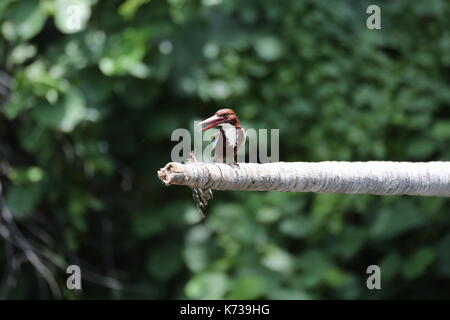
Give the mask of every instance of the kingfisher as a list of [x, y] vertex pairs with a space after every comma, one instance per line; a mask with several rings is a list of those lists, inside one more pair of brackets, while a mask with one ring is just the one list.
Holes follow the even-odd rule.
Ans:
[[237, 158], [238, 150], [245, 141], [245, 132], [235, 112], [231, 109], [220, 109], [212, 116], [202, 121], [197, 125], [208, 125], [200, 131], [205, 131], [215, 127], [219, 127], [219, 132], [214, 136], [213, 143], [215, 151], [214, 161], [224, 163], [231, 158], [234, 165], [237, 165]]
[[[237, 160], [238, 149], [244, 144], [246, 138], [244, 129], [240, 124], [240, 122], [235, 112], [231, 109], [227, 108], [219, 110], [212, 116], [204, 120], [198, 124], [200, 126], [207, 125], [199, 131], [205, 131], [218, 126], [219, 130], [212, 140], [215, 152], [214, 157], [215, 162], [225, 163], [232, 160], [232, 165], [238, 165]], [[197, 208], [203, 219], [206, 217], [205, 210], [209, 200], [213, 199], [213, 191], [210, 189], [203, 190], [194, 188], [192, 191], [193, 197]], [[195, 156], [191, 153], [191, 162], [196, 161]]]

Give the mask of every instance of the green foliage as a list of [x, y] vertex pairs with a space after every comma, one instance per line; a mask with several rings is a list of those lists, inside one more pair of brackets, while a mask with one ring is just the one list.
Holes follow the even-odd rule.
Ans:
[[[309, 194], [217, 192], [204, 224], [197, 224], [198, 218], [188, 188], [164, 187], [156, 177], [156, 171], [171, 159], [170, 133], [177, 128], [192, 129], [192, 122], [210, 115], [220, 106], [234, 107], [246, 128], [280, 128], [280, 157], [282, 161], [370, 160], [424, 161], [449, 160], [450, 117], [449, 110], [450, 27], [447, 1], [359, 1], [291, 0], [287, 1], [251, 0], [156, 1], [140, 0], [112, 1], [74, 0], [1, 0], [0, 5], [0, 68], [13, 75], [14, 83], [8, 104], [0, 112], [0, 177], [9, 209], [26, 236], [53, 254], [49, 264], [62, 288], [65, 283], [65, 272], [58, 272], [55, 265], [79, 264], [84, 271], [119, 279], [120, 287], [85, 278], [82, 297], [64, 290], [65, 297], [72, 298], [317, 299], [450, 297], [443, 289], [450, 280], [449, 200], [438, 198], [396, 197]], [[8, 297], [37, 298], [40, 292], [33, 269], [22, 269], [20, 286], [10, 289]], [[382, 291], [366, 290], [366, 267], [375, 263], [382, 267]], [[382, 30], [370, 31], [365, 27], [368, 4], [379, 4], [382, 12]], [[0, 264], [5, 265], [8, 257], [0, 245]], [[80, 19], [74, 20], [73, 5]]]

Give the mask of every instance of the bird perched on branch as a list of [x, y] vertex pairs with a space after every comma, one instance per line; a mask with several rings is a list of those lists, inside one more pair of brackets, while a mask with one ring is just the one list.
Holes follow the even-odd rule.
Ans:
[[237, 165], [237, 154], [239, 149], [245, 141], [245, 131], [241, 126], [238, 118], [235, 112], [231, 109], [220, 109], [212, 116], [199, 123], [199, 125], [208, 125], [200, 131], [205, 131], [215, 127], [219, 127], [218, 133], [216, 134], [212, 143], [215, 144], [215, 151], [214, 162], [226, 162], [230, 157], [233, 161], [233, 164]]
[[[245, 141], [245, 131], [241, 126], [238, 118], [235, 112], [231, 109], [220, 109], [212, 116], [199, 123], [199, 125], [207, 125], [200, 131], [205, 131], [215, 127], [220, 129], [214, 137], [213, 141], [215, 153], [214, 157], [214, 161], [224, 163], [228, 160], [232, 160], [233, 165], [237, 165], [237, 157], [238, 149], [242, 146]], [[203, 190], [194, 188], [192, 191], [193, 197], [197, 208], [203, 219], [206, 217], [205, 210], [209, 200], [213, 199], [213, 191], [210, 189]], [[196, 162], [195, 156], [191, 153], [190, 162]]]

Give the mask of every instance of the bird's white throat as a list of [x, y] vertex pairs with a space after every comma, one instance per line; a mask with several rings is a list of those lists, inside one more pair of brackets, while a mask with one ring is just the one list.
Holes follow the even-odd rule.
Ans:
[[228, 144], [233, 147], [236, 145], [237, 141], [237, 135], [236, 137], [237, 132], [235, 131], [237, 131], [236, 127], [228, 123], [222, 123], [224, 124], [220, 124], [220, 125], [224, 131], [226, 138]]

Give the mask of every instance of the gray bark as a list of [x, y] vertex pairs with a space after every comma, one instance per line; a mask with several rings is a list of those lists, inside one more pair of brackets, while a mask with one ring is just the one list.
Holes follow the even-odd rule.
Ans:
[[450, 162], [383, 162], [379, 161], [361, 162], [330, 162], [282, 162], [262, 164], [250, 163], [241, 163], [234, 165], [219, 163], [208, 163], [200, 162], [184, 164], [173, 162], [169, 163], [158, 172], [159, 179], [167, 185], [185, 185], [193, 188], [223, 190], [263, 191], [304, 192], [387, 195], [409, 195], [450, 197]]

